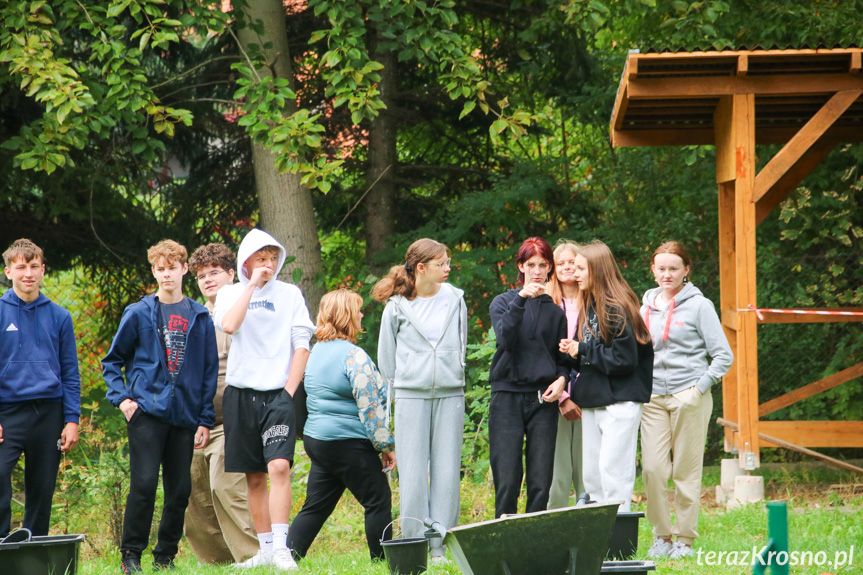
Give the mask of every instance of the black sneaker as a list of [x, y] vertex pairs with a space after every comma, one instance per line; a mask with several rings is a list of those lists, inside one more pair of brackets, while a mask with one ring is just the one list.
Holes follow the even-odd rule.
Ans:
[[121, 569], [123, 574], [127, 575], [133, 573], [138, 573], [142, 572], [140, 560], [140, 556], [131, 551], [121, 551]]
[[176, 568], [173, 557], [169, 556], [159, 555], [154, 555], [153, 572], [175, 570]]

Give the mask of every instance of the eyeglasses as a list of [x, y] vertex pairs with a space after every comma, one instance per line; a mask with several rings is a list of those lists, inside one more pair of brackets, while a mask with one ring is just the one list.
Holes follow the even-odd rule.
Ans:
[[440, 267], [450, 267], [452, 259], [450, 258], [440, 262], [428, 262], [428, 265], [436, 265]]
[[223, 270], [219, 269], [220, 270], [214, 270], [210, 272], [203, 274], [198, 275], [196, 279], [199, 281], [203, 281], [208, 278], [214, 278], [220, 274], [227, 273]]

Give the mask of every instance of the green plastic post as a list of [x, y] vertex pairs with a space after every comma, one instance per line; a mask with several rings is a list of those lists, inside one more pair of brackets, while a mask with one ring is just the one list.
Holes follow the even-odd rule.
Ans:
[[767, 506], [768, 512], [768, 543], [757, 559], [752, 569], [754, 575], [764, 575], [769, 567], [772, 575], [789, 575], [789, 547], [787, 506], [786, 502], [768, 502]]

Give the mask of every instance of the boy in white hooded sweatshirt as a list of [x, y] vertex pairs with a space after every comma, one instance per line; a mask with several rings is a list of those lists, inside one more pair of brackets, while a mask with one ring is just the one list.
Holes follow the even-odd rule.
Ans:
[[233, 338], [229, 353], [223, 407], [225, 438], [225, 471], [246, 473], [250, 509], [261, 546], [258, 554], [237, 566], [244, 568], [272, 565], [281, 570], [297, 569], [296, 564], [286, 544], [292, 500], [290, 477], [296, 439], [293, 395], [302, 379], [309, 353], [310, 340], [315, 328], [301, 292], [297, 286], [276, 279], [286, 259], [285, 249], [273, 237], [259, 229], [254, 229], [242, 240], [238, 254], [238, 283], [223, 287], [217, 294], [214, 312], [215, 325]]

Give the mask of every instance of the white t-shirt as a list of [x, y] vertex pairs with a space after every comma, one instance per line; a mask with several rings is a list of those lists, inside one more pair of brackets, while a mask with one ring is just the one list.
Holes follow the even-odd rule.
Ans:
[[410, 303], [413, 312], [423, 327], [423, 333], [431, 344], [435, 346], [440, 338], [447, 315], [447, 298], [443, 295], [445, 290], [452, 289], [446, 284], [442, 284], [436, 295], [431, 297], [415, 297]]

